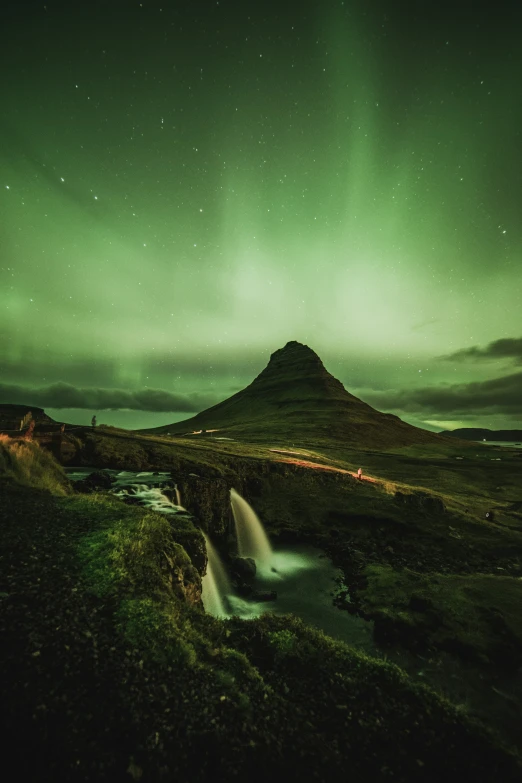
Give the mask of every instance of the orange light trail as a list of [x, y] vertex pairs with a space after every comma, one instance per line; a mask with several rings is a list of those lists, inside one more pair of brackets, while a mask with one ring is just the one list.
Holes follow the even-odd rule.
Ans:
[[359, 481], [365, 481], [373, 483], [377, 483], [379, 479], [377, 479], [363, 475], [359, 480], [358, 473], [347, 470], [331, 466], [304, 460], [285, 459], [275, 460], [277, 461], [296, 465], [302, 467], [340, 473], [349, 475]]

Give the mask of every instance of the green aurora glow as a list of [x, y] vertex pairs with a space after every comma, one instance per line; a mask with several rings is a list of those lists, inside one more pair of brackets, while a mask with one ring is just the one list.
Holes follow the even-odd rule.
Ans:
[[[33, 390], [61, 382], [83, 389], [161, 390], [185, 398], [185, 408], [103, 412], [98, 420], [137, 428], [181, 419], [245, 386], [265, 366], [270, 353], [294, 338], [311, 346], [350, 392], [421, 427], [515, 427], [522, 407], [513, 402], [513, 388], [522, 388], [520, 336], [521, 290], [522, 103], [518, 99], [520, 10], [507, 2], [469, 15], [470, 4], [431, 7], [421, 3], [303, 2], [298, 12], [275, 3], [231, 2], [189, 4], [145, 2], [64, 4], [51, 1], [7, 11], [1, 71], [9, 77], [4, 86], [1, 127], [0, 400], [4, 402], [36, 400]], [[70, 410], [69, 398], [57, 389], [42, 398], [52, 416], [87, 423], [93, 410]], [[474, 397], [473, 388], [513, 376], [504, 390]], [[475, 346], [485, 350], [451, 359], [441, 358]], [[507, 339], [507, 355], [499, 355], [493, 344]], [[437, 392], [457, 400], [438, 404]]]

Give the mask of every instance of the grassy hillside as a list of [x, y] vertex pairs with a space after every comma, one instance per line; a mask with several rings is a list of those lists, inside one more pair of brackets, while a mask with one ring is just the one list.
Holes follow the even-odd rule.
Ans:
[[49, 452], [39, 446], [38, 442], [12, 438], [0, 434], [0, 478], [11, 479], [23, 485], [47, 489], [57, 494], [66, 494], [72, 490], [63, 469], [53, 458]]
[[205, 614], [198, 600], [200, 579], [180, 541], [187, 531], [188, 519], [164, 518], [103, 495], [81, 496], [48, 491], [33, 472], [31, 487], [17, 461], [25, 452], [10, 449], [11, 466], [1, 476], [0, 530], [2, 559], [0, 574], [1, 691], [5, 768], [13, 763], [18, 777], [25, 780], [114, 781], [132, 780], [201, 782], [238, 778], [262, 782], [268, 776], [330, 781], [349, 772], [354, 781], [398, 780], [437, 781], [452, 774], [485, 783], [500, 777], [507, 783], [521, 779], [522, 767], [516, 752], [428, 688], [414, 684], [395, 665], [371, 659], [289, 617], [267, 617], [252, 621], [219, 621]]

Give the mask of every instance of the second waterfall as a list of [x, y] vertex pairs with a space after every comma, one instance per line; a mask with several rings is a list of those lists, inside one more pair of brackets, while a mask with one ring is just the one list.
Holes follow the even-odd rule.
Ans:
[[238, 553], [240, 557], [255, 559], [257, 567], [267, 568], [273, 559], [273, 552], [268, 538], [260, 521], [252, 507], [232, 488], [230, 494], [232, 511], [235, 523], [238, 545]]

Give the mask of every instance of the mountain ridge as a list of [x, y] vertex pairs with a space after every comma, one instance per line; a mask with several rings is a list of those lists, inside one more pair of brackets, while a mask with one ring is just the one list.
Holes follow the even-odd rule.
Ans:
[[443, 436], [407, 424], [392, 414], [381, 413], [346, 390], [342, 383], [327, 371], [318, 355], [308, 346], [296, 341], [291, 341], [271, 354], [268, 364], [249, 385], [230, 397], [188, 419], [160, 427], [136, 430], [143, 434], [168, 434], [175, 435], [196, 434], [201, 430], [224, 430], [228, 435], [253, 440], [264, 440], [271, 435], [308, 443], [323, 439], [345, 441], [347, 445], [358, 445], [362, 447], [399, 446], [426, 443], [441, 445], [444, 441]]

